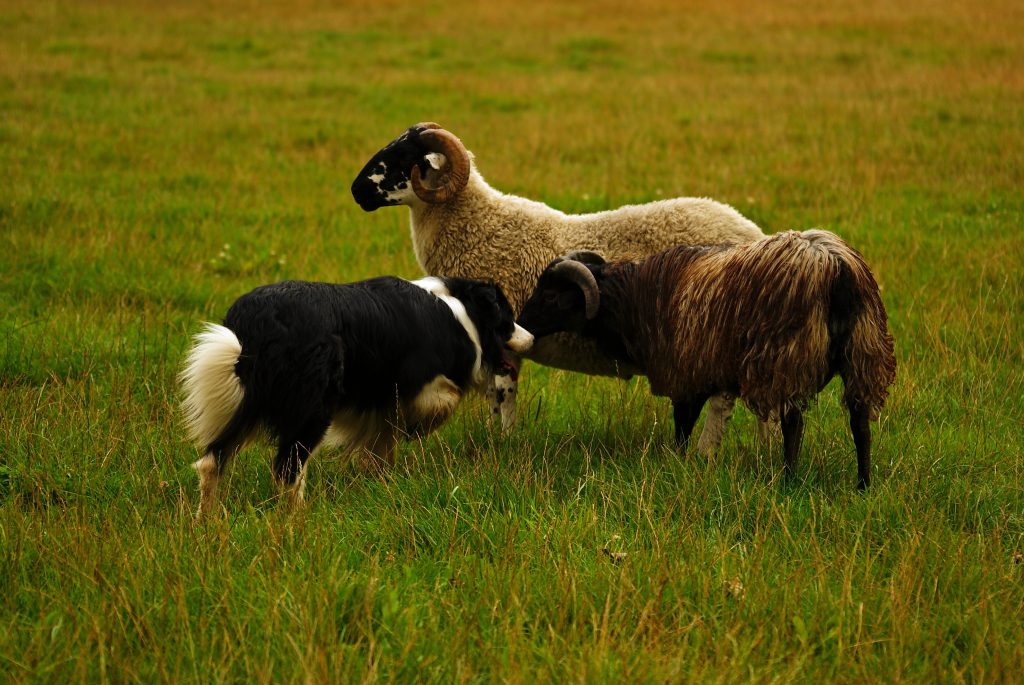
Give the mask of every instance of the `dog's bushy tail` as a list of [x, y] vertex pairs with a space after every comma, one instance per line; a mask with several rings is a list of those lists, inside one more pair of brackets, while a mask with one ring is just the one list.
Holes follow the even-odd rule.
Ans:
[[208, 323], [195, 338], [179, 377], [183, 393], [182, 410], [188, 436], [200, 449], [205, 450], [224, 432], [241, 405], [244, 397], [244, 389], [234, 370], [242, 350], [241, 343], [233, 332], [224, 326]]

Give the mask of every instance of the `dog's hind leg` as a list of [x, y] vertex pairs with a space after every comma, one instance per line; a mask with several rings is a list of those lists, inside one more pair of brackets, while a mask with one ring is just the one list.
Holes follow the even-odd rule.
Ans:
[[201, 519], [210, 514], [216, 506], [218, 501], [217, 493], [219, 482], [228, 461], [237, 453], [241, 446], [241, 441], [227, 444], [219, 443], [214, 443], [201, 458], [192, 464], [199, 477], [200, 500], [196, 514], [196, 519]]
[[219, 458], [212, 452], [208, 452], [192, 464], [199, 477], [199, 486], [200, 498], [198, 507], [196, 511], [196, 520], [201, 519], [208, 515], [217, 504], [217, 490], [222, 470]]
[[293, 434], [281, 436], [273, 467], [275, 481], [280, 487], [288, 490], [291, 506], [297, 506], [303, 502], [308, 460], [322, 441], [330, 424], [329, 419], [311, 420], [301, 429]]
[[365, 455], [364, 466], [365, 470], [379, 473], [394, 465], [397, 442], [396, 429], [389, 421], [381, 427], [365, 444]]
[[224, 429], [213, 442], [209, 444], [203, 457], [193, 463], [193, 467], [197, 472], [199, 479], [200, 500], [196, 514], [196, 519], [201, 519], [208, 515], [217, 505], [217, 491], [219, 482], [228, 463], [243, 446], [253, 429], [254, 423], [244, 403], [237, 411]]

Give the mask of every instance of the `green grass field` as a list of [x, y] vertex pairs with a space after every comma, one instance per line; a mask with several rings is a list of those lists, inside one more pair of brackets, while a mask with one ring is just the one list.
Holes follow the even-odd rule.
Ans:
[[[1024, 671], [1024, 10], [1018, 2], [655, 2], [458, 3], [39, 2], [0, 0], [0, 682], [94, 682], [1016, 682]], [[523, 373], [521, 430], [505, 438], [486, 421], [484, 401], [465, 402], [452, 422], [426, 441], [403, 445], [395, 470], [378, 479], [328, 452], [312, 463], [306, 507], [293, 515], [274, 497], [268, 447], [245, 450], [226, 480], [224, 515], [197, 526], [196, 450], [182, 439], [175, 377], [190, 336], [252, 286], [285, 278], [346, 281], [387, 273], [417, 277], [405, 208], [361, 213], [347, 188], [364, 161], [407, 126], [437, 120], [462, 138], [492, 185], [573, 212], [679, 195], [704, 195], [732, 204], [769, 232], [818, 226], [838, 232], [864, 254], [880, 281], [897, 343], [899, 375], [875, 435], [873, 487], [856, 494], [854, 452], [835, 382], [810, 410], [797, 481], [781, 480], [781, 454], [757, 447], [751, 413], [739, 409], [719, 455], [709, 460], [672, 451], [670, 405], [650, 398], [643, 378], [626, 383], [528, 367]]]

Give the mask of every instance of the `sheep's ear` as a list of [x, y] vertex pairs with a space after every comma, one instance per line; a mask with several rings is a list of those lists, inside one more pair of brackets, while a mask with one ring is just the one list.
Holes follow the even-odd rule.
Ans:
[[[418, 137], [419, 142], [427, 151], [423, 158], [424, 164], [414, 164], [410, 172], [410, 182], [415, 193], [422, 201], [433, 204], [447, 202], [464, 188], [468, 182], [470, 171], [470, 155], [457, 137], [445, 130], [439, 128], [422, 131]], [[422, 178], [420, 166], [425, 166], [427, 178]]]
[[429, 152], [423, 156], [422, 164], [418, 165], [424, 169], [422, 176], [422, 187], [433, 190], [442, 188], [448, 180], [449, 165], [446, 157], [443, 153], [435, 152]]
[[446, 158], [442, 153], [434, 152], [430, 152], [424, 156], [424, 159], [431, 168], [437, 171], [443, 169], [447, 162]]

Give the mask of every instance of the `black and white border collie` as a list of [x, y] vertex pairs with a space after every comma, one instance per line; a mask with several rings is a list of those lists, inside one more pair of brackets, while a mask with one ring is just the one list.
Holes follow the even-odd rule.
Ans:
[[263, 428], [279, 439], [273, 469], [276, 482], [289, 489], [294, 504], [302, 500], [307, 459], [321, 444], [343, 444], [350, 450], [365, 448], [371, 467], [391, 466], [398, 437], [424, 436], [447, 421], [467, 389], [483, 389], [491, 375], [507, 366], [506, 348], [519, 355], [529, 349], [534, 337], [515, 323], [512, 311], [500, 288], [490, 283], [453, 278], [426, 278], [411, 282], [390, 276], [347, 284], [288, 281], [259, 287], [238, 299], [227, 312], [223, 325], [209, 324], [196, 337], [181, 374], [184, 414], [188, 435], [204, 453], [194, 465], [200, 480], [199, 517], [215, 507], [217, 483], [228, 460]]

